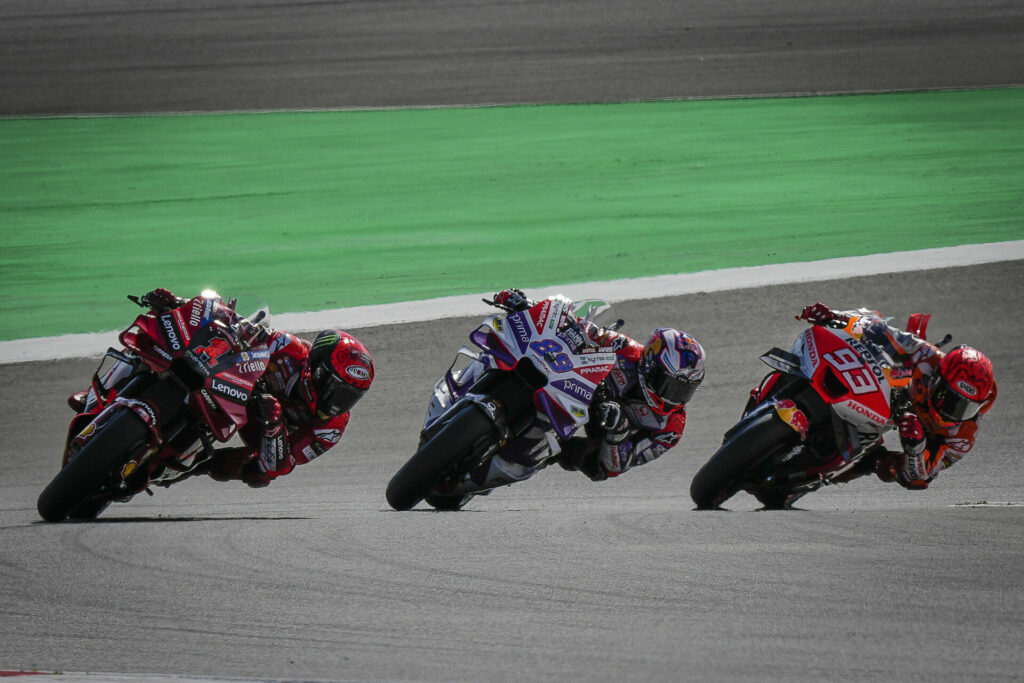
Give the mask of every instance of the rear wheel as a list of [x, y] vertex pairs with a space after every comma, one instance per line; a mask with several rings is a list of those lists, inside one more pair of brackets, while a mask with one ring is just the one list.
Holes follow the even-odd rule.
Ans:
[[466, 465], [466, 461], [494, 438], [495, 428], [494, 424], [481, 408], [473, 403], [468, 403], [430, 439], [426, 442], [394, 476], [389, 483], [386, 492], [388, 503], [396, 510], [409, 510], [419, 503], [440, 483]]
[[747, 417], [730, 431], [730, 436], [722, 446], [698, 472], [691, 483], [690, 494], [698, 509], [705, 510], [718, 508], [747, 484], [757, 468], [769, 458], [795, 446], [799, 438], [796, 431], [778, 418], [773, 410], [763, 410]]
[[110, 502], [107, 498], [95, 499], [110, 480], [110, 473], [119, 465], [127, 461], [140, 447], [144, 447], [148, 438], [149, 428], [130, 408], [122, 408], [107, 419], [99, 428], [95, 434], [54, 478], [38, 497], [37, 509], [42, 518], [49, 522], [59, 522], [71, 515], [76, 519], [93, 518]]

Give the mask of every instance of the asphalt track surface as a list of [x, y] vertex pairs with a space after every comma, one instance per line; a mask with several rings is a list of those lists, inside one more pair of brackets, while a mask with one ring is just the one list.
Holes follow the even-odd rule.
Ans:
[[[709, 351], [708, 379], [693, 403], [683, 443], [660, 460], [601, 485], [557, 469], [475, 501], [463, 513], [392, 512], [383, 498], [387, 480], [412, 452], [430, 387], [476, 322], [475, 318], [355, 330], [375, 355], [379, 376], [336, 450], [264, 490], [197, 480], [110, 510], [96, 523], [46, 525], [37, 521], [33, 503], [57, 464], [69, 413], [62, 399], [85, 383], [95, 362], [83, 360], [3, 366], [0, 422], [5, 436], [0, 467], [0, 669], [157, 673], [232, 678], [367, 680], [807, 680], [1015, 680], [1024, 669], [1024, 477], [1019, 460], [1024, 365], [1018, 353], [1024, 262], [618, 303], [629, 332], [642, 337], [653, 325], [676, 324], [693, 333]], [[87, 110], [89, 84], [118, 84], [94, 100], [117, 110], [428, 103], [428, 96], [451, 90], [450, 101], [538, 100], [564, 91], [563, 99], [982, 85], [1004, 83], [1020, 65], [1020, 9], [992, 3], [933, 6], [915, 2], [847, 7], [791, 3], [759, 18], [756, 4], [728, 3], [693, 14], [722, 69], [702, 78], [704, 92], [652, 75], [649, 84], [624, 76], [644, 62], [641, 46], [678, 18], [677, 4], [438, 4], [436, 16], [417, 3], [269, 4], [245, 12], [221, 2], [219, 22], [200, 4], [174, 3], [174, 11], [137, 13], [128, 2], [69, 12], [63, 3], [34, 3], [34, 19], [21, 19], [19, 45], [36, 40], [40, 73], [54, 77], [76, 51], [81, 99], [67, 106]], [[867, 304], [899, 319], [914, 311], [932, 311], [931, 337], [947, 332], [988, 352], [1000, 378], [1000, 399], [986, 420], [975, 452], [920, 493], [866, 479], [812, 494], [798, 511], [766, 512], [741, 493], [723, 513], [695, 513], [686, 493], [691, 478], [736, 418], [747, 391], [766, 371], [756, 357], [770, 346], [789, 344], [803, 326], [791, 317], [803, 304], [819, 299], [840, 307]], [[384, 88], [375, 102], [325, 102], [322, 88], [280, 92], [272, 103], [218, 91], [216, 78], [185, 89], [186, 75], [233, 75], [239, 86], [279, 73], [313, 74], [343, 56], [323, 57], [327, 19], [353, 12], [394, 30], [373, 32], [338, 20], [363, 41], [361, 71], [371, 81], [390, 66], [422, 68], [420, 89]], [[194, 50], [173, 53], [147, 76], [145, 58], [160, 42], [139, 32], [181, 32], [194, 14]], [[795, 65], [783, 43], [751, 55], [762, 25], [791, 27], [794, 45], [819, 45]], [[548, 60], [546, 87], [525, 76], [479, 90], [504, 60], [510, 71]], [[4, 97], [32, 99], [30, 109], [56, 111], [41, 75], [39, 89], [4, 81]], [[245, 47], [238, 29], [263, 38], [258, 56], [225, 71], [223, 55]], [[664, 43], [650, 55], [664, 73], [693, 52]], [[810, 84], [807, 74], [843, 51], [848, 57], [829, 78]], [[633, 33], [636, 50], [614, 49], [600, 27]], [[98, 47], [112, 41], [126, 66], [119, 72], [102, 66], [114, 58]], [[582, 84], [564, 74], [602, 63]], [[456, 49], [471, 35], [494, 51]], [[500, 59], [502, 40], [523, 49]], [[883, 54], [899, 69], [871, 68]], [[577, 25], [578, 44], [557, 34]], [[574, 45], [593, 50], [568, 60]], [[5, 16], [28, 4], [5, 3]]]
[[[392, 680], [991, 680], [1016, 678], [1024, 667], [1024, 599], [1020, 590], [1024, 560], [1024, 477], [1019, 460], [1024, 366], [1017, 351], [1021, 325], [1011, 314], [1024, 291], [1022, 262], [618, 304], [635, 335], [667, 322], [689, 329], [709, 349], [708, 379], [692, 405], [684, 441], [661, 460], [599, 485], [557, 468], [473, 502], [461, 513], [391, 512], [384, 499], [385, 484], [413, 450], [429, 390], [477, 318], [357, 330], [377, 358], [378, 378], [336, 450], [263, 490], [199, 480], [111, 509], [95, 523], [46, 525], [36, 519], [33, 502], [55, 467], [69, 411], [59, 405], [91, 372], [90, 360], [5, 366], [5, 382], [19, 389], [0, 398], [6, 433], [3, 477], [0, 660], [5, 667], [89, 671], [150, 672], [232, 677]], [[736, 418], [748, 390], [767, 370], [756, 358], [771, 345], [788, 345], [804, 326], [791, 317], [800, 304], [819, 299], [843, 307], [866, 302], [900, 318], [917, 310], [933, 310], [932, 337], [947, 332], [990, 353], [1002, 391], [973, 453], [921, 493], [865, 479], [807, 496], [800, 511], [758, 512], [755, 500], [740, 493], [723, 513], [695, 512], [687, 494], [690, 479]], [[940, 301], [951, 298], [975, 304], [944, 311]], [[963, 507], [985, 502], [1020, 506]]]
[[534, 102], [565, 102], [973, 87], [1024, 83], [1024, 5], [1006, 0], [874, 0], [853, 3], [842, 0], [723, 0], [716, 2], [661, 0], [387, 0], [153, 0], [142, 4], [126, 0], [6, 0], [0, 8], [0, 114], [167, 111], [444, 105]]

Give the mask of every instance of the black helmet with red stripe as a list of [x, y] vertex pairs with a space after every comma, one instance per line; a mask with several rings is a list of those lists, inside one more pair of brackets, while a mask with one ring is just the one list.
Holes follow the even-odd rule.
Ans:
[[314, 339], [308, 359], [311, 386], [314, 396], [314, 408], [321, 418], [333, 417], [348, 412], [362, 397], [370, 387], [374, 374], [372, 358], [365, 346], [348, 333], [338, 330], [324, 330]]

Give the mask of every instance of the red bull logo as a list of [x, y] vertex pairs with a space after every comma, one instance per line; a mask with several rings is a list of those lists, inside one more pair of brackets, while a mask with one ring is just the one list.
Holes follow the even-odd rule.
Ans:
[[805, 440], [809, 427], [809, 422], [806, 416], [797, 406], [792, 400], [786, 399], [774, 401], [774, 406], [777, 413], [783, 421], [800, 434], [801, 440]]

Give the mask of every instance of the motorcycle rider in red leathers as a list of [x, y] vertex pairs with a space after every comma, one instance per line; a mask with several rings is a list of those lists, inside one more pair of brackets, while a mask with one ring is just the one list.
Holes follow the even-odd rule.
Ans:
[[901, 408], [894, 402], [894, 417], [903, 451], [887, 452], [877, 458], [866, 458], [837, 481], [846, 481], [874, 472], [882, 481], [897, 482], [909, 489], [924, 489], [942, 471], [961, 459], [974, 445], [981, 417], [996, 401], [997, 388], [991, 363], [985, 355], [970, 346], [962, 345], [945, 353], [934, 345], [909, 332], [890, 326], [876, 311], [862, 310], [837, 312], [819, 302], [804, 308], [798, 318], [814, 324], [841, 327], [854, 336], [880, 347], [896, 362], [911, 371], [905, 407]]
[[[631, 468], [655, 460], [678, 443], [685, 427], [686, 405], [704, 378], [705, 354], [700, 344], [686, 333], [670, 328], [658, 328], [653, 331], [645, 346], [622, 334], [587, 323], [583, 329], [593, 343], [616, 349], [617, 361], [613, 369], [599, 386], [591, 405], [591, 419], [586, 428], [586, 436], [575, 436], [561, 443], [557, 461], [564, 469], [581, 472], [594, 481], [617, 477]], [[521, 438], [509, 444], [470, 476], [470, 480], [454, 489], [426, 496], [426, 502], [438, 509], [458, 509], [474, 495], [484, 493], [496, 487], [527, 479], [552, 461], [539, 462], [549, 454], [550, 443], [543, 424], [537, 424]], [[534, 305], [520, 289], [506, 289], [494, 295], [494, 302], [511, 311], [523, 311]]]
[[[264, 487], [275, 478], [288, 474], [297, 465], [308, 463], [338, 443], [349, 421], [351, 409], [368, 390], [373, 380], [374, 370], [370, 353], [358, 340], [341, 330], [324, 330], [311, 343], [284, 331], [270, 331], [266, 339], [271, 354], [261, 382], [266, 390], [254, 396], [248, 407], [249, 419], [238, 432], [245, 446], [218, 449], [211, 460], [200, 466], [202, 472], [219, 481], [241, 480], [253, 487]], [[168, 290], [159, 287], [139, 299], [143, 304], [160, 313], [186, 303]], [[68, 403], [80, 413], [95, 407], [88, 390], [71, 396]]]

